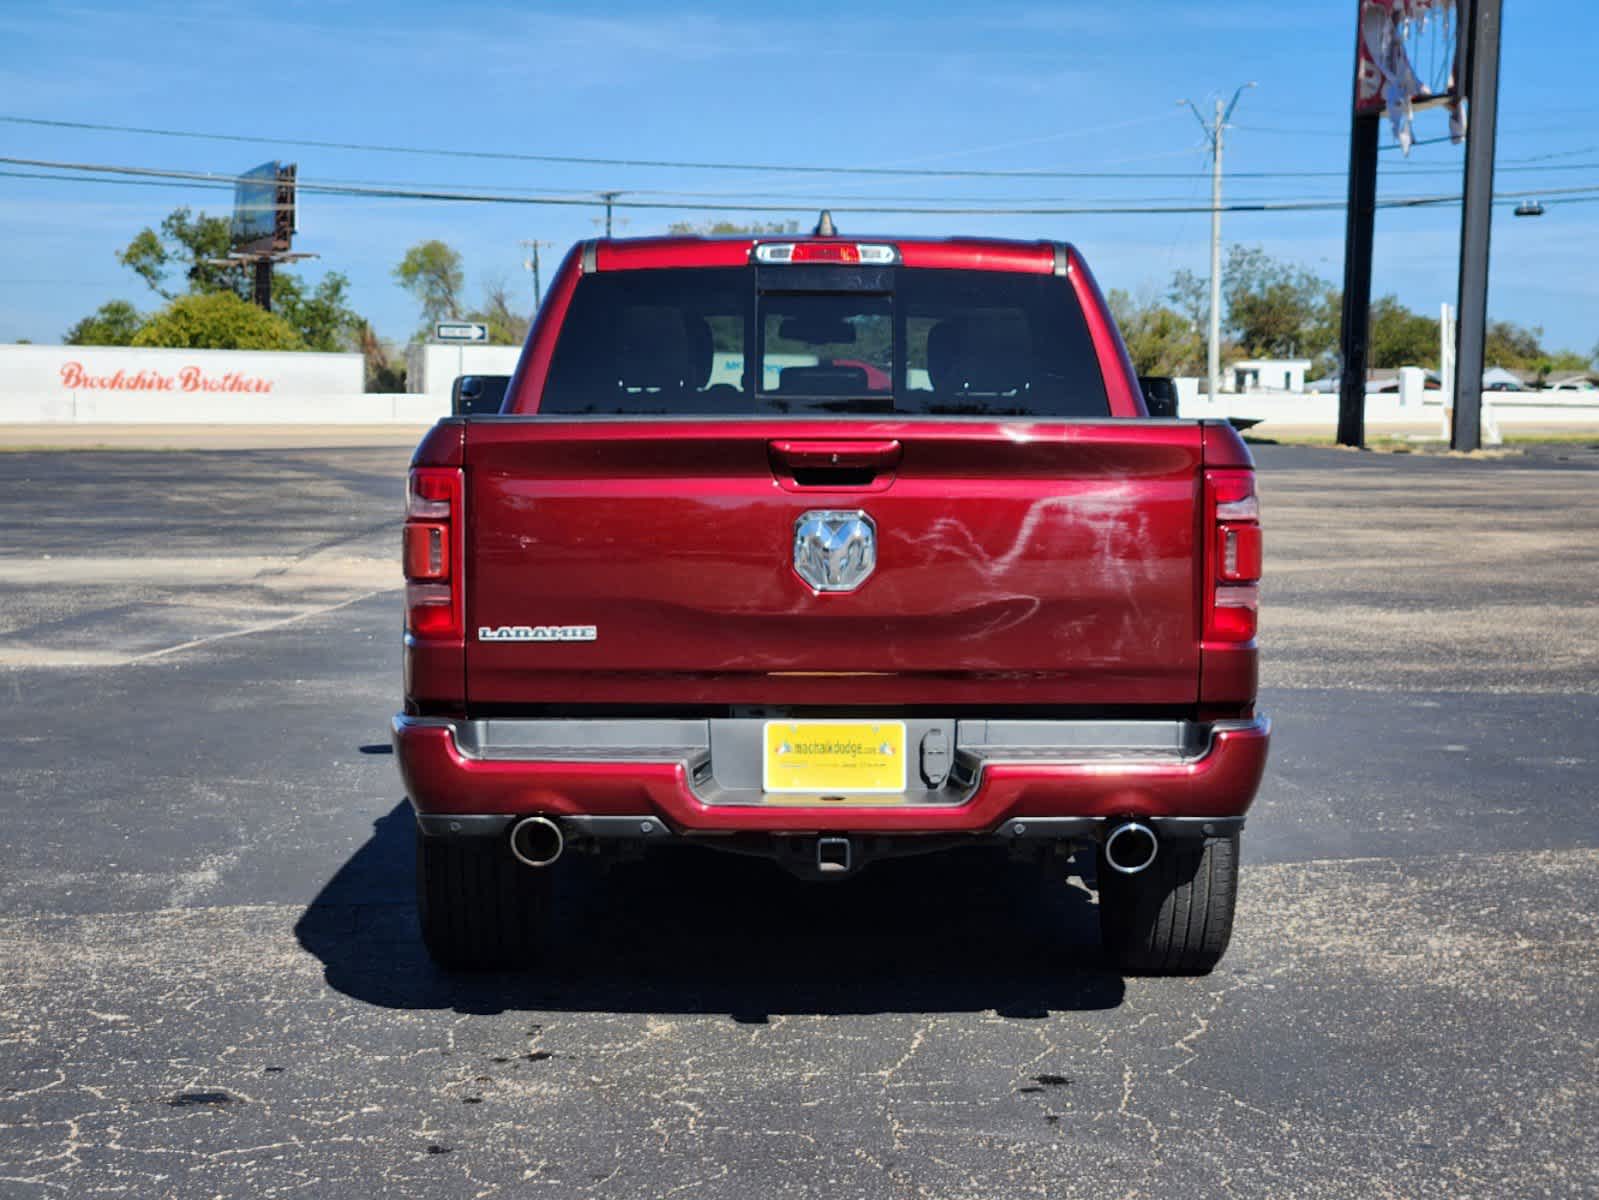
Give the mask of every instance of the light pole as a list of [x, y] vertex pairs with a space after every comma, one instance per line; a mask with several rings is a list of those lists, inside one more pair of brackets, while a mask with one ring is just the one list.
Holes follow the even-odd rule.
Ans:
[[1244, 90], [1257, 87], [1254, 81], [1239, 86], [1225, 107], [1219, 96], [1215, 101], [1214, 120], [1209, 124], [1190, 100], [1180, 100], [1177, 104], [1189, 106], [1205, 133], [1211, 150], [1212, 160], [1211, 250], [1209, 317], [1207, 356], [1209, 399], [1214, 404], [1219, 397], [1220, 381], [1221, 214], [1224, 129]]

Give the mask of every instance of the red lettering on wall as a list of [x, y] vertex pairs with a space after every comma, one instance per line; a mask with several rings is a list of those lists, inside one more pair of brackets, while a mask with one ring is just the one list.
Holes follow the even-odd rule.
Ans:
[[78, 361], [68, 361], [59, 369], [63, 387], [72, 390], [163, 391], [249, 393], [257, 394], [272, 392], [274, 380], [229, 371], [221, 375], [207, 375], [196, 365], [182, 367], [176, 376], [166, 376], [144, 368], [132, 374], [120, 368], [108, 375], [92, 375]]

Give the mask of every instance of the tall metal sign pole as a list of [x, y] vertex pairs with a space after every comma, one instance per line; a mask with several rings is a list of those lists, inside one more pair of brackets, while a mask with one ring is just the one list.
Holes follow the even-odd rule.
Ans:
[[1346, 221], [1346, 238], [1340, 338], [1340, 380], [1337, 443], [1358, 448], [1364, 445], [1364, 411], [1374, 233], [1376, 191], [1381, 113], [1355, 111], [1352, 119]]
[[1458, 316], [1451, 449], [1474, 451], [1481, 446], [1481, 409], [1497, 110], [1497, 92], [1500, 56], [1501, 0], [1475, 0], [1469, 35], [1466, 92], [1469, 104], [1458, 302]]

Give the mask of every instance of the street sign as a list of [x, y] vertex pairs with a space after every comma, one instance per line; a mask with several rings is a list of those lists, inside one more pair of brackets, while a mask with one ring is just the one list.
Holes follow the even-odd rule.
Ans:
[[488, 342], [489, 331], [486, 324], [475, 322], [456, 321], [437, 323], [435, 329], [436, 340], [443, 342]]

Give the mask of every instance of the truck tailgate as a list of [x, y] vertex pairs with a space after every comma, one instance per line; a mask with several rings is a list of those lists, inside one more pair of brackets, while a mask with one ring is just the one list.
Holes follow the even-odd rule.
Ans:
[[[1066, 424], [985, 421], [556, 419], [533, 417], [472, 420], [466, 430], [467, 700], [473, 708], [654, 705], [913, 706], [986, 705], [1193, 705], [1199, 690], [1201, 428], [1120, 420]], [[803, 513], [864, 511], [876, 528], [876, 568], [853, 591], [817, 592], [795, 570], [795, 528]]]

